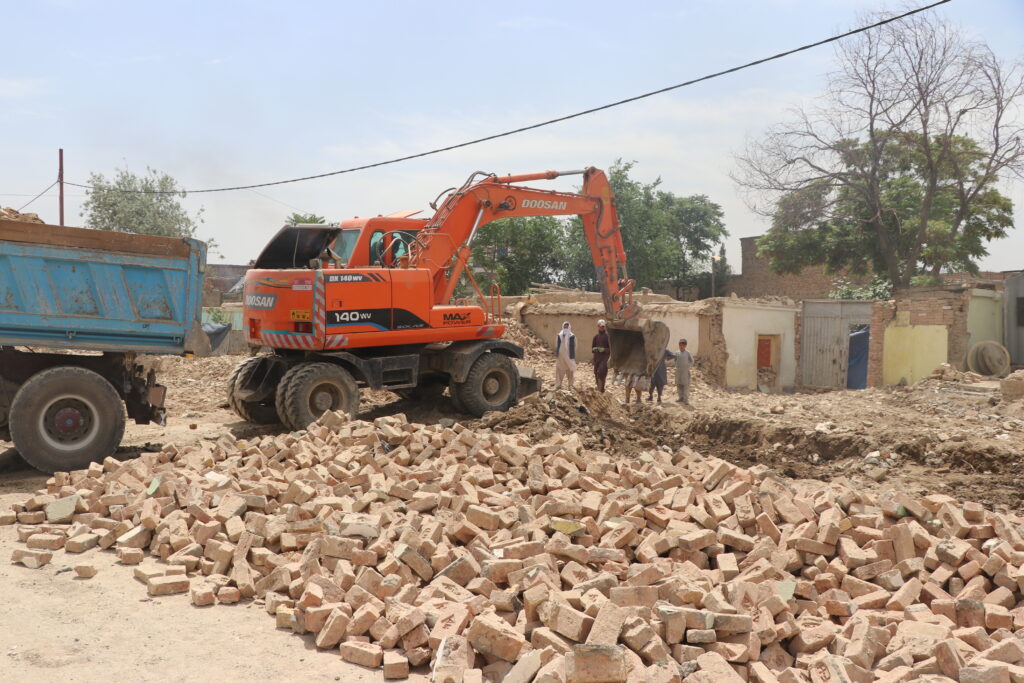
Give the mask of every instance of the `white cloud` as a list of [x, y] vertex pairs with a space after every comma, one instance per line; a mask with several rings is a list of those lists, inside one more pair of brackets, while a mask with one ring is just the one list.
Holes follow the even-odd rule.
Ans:
[[40, 79], [26, 79], [8, 78], [0, 77], [0, 98], [24, 98], [33, 97], [45, 92], [44, 82]]

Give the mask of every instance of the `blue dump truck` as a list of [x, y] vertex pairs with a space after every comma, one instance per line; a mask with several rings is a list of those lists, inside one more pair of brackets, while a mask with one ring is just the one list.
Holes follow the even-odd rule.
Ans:
[[164, 387], [157, 383], [155, 372], [139, 361], [140, 354], [206, 354], [210, 344], [201, 327], [201, 297], [207, 247], [199, 241], [0, 220], [0, 428], [7, 427], [17, 450], [33, 466], [47, 472], [85, 467], [114, 453], [123, 436], [126, 414], [136, 422], [165, 424]]

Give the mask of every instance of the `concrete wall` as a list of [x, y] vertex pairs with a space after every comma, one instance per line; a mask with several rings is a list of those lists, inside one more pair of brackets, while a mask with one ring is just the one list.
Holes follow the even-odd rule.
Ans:
[[912, 384], [932, 373], [937, 366], [947, 361], [948, 353], [948, 328], [943, 325], [902, 325], [897, 323], [889, 325], [884, 332], [884, 351], [882, 365], [882, 380], [885, 385]]
[[[554, 349], [555, 339], [564, 321], [569, 321], [577, 338], [577, 361], [591, 362], [592, 358], [590, 342], [597, 331], [597, 320], [606, 317], [602, 305], [596, 302], [527, 305], [522, 312], [522, 321], [550, 347]], [[644, 307], [644, 316], [665, 323], [670, 332], [669, 347], [674, 350], [679, 338], [687, 338], [688, 348], [695, 357], [700, 353], [700, 313], [684, 303], [677, 302], [673, 304], [649, 304]]]
[[771, 305], [754, 302], [744, 302], [725, 299], [722, 310], [722, 330], [728, 353], [725, 375], [726, 387], [732, 389], [757, 389], [757, 340], [759, 335], [778, 335], [780, 344], [779, 351], [778, 386], [784, 390], [792, 390], [796, 384], [796, 319], [798, 310], [795, 306]]
[[968, 349], [979, 342], [986, 341], [992, 341], [1003, 344], [1004, 301], [1003, 292], [989, 289], [971, 289], [967, 319], [967, 328], [969, 335]]
[[1013, 365], [1024, 365], [1024, 274], [1018, 274], [1006, 280], [1005, 303], [1005, 345], [1010, 353]]

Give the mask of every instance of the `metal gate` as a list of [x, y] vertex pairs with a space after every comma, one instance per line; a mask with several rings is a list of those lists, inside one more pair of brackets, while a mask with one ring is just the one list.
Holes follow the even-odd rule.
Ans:
[[801, 345], [801, 381], [804, 386], [839, 389], [846, 387], [849, 355], [849, 336], [854, 325], [870, 325], [872, 301], [807, 300], [803, 302]]

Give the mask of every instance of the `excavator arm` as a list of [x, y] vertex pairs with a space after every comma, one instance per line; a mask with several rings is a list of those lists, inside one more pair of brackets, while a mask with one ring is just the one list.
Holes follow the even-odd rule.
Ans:
[[[653, 374], [668, 343], [668, 329], [663, 323], [639, 319], [640, 307], [633, 299], [634, 280], [629, 279], [619, 222], [609, 181], [603, 171], [592, 167], [580, 171], [548, 171], [531, 174], [500, 176], [475, 173], [460, 187], [448, 193], [413, 245], [409, 266], [431, 270], [435, 306], [449, 303], [469, 258], [472, 242], [479, 229], [491, 221], [510, 217], [580, 215], [599, 283], [611, 338], [611, 367], [627, 374]], [[582, 173], [584, 179], [581, 193], [567, 193], [534, 189], [514, 184]]]

